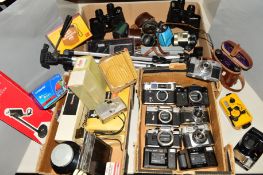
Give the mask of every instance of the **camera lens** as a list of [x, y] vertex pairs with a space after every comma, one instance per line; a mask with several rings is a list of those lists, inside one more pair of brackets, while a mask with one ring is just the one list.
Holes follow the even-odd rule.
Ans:
[[200, 65], [200, 71], [203, 73], [210, 73], [212, 68], [211, 63], [210, 63], [207, 61], [202, 61]]
[[201, 92], [196, 90], [192, 91], [189, 93], [189, 99], [193, 102], [200, 102], [201, 101], [203, 97]]
[[165, 91], [160, 90], [160, 91], [157, 92], [156, 97], [159, 101], [163, 102], [167, 100], [168, 98], [168, 93]]
[[196, 130], [195, 130], [192, 136], [193, 141], [199, 144], [200, 144], [204, 143], [207, 139], [207, 137], [205, 133], [202, 129], [198, 129]]
[[160, 131], [157, 136], [158, 143], [162, 146], [169, 146], [173, 144], [174, 137], [172, 132], [170, 131]]
[[166, 124], [170, 122], [172, 119], [172, 113], [170, 111], [164, 110], [162, 111], [160, 111], [159, 114], [159, 119], [162, 123]]

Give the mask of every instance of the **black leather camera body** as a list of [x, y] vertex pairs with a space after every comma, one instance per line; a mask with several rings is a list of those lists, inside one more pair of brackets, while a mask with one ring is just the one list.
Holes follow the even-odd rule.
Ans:
[[193, 86], [183, 87], [177, 87], [175, 91], [176, 105], [176, 106], [180, 107], [185, 106], [209, 106], [208, 88], [199, 86], [196, 85], [191, 85]]
[[242, 138], [234, 148], [234, 155], [236, 163], [238, 164], [246, 170], [249, 170], [256, 162], [261, 156], [263, 152], [263, 133], [256, 129], [257, 128], [252, 127]]
[[209, 116], [208, 112], [206, 108], [202, 106], [203, 107], [196, 106], [192, 106], [190, 107], [182, 107], [180, 110], [180, 114], [181, 124], [200, 124], [209, 123]]
[[206, 124], [201, 125], [187, 126], [182, 128], [181, 132], [183, 139], [184, 147], [188, 149], [191, 148], [206, 146], [210, 146], [214, 145], [214, 142], [211, 131], [210, 132], [208, 125]]
[[180, 123], [180, 121], [179, 108], [174, 107], [170, 106], [147, 106], [145, 120], [145, 124], [148, 125], [153, 125], [170, 126], [174, 126], [179, 127]]
[[213, 147], [209, 147], [200, 147], [189, 149], [185, 149], [179, 152], [178, 157], [178, 161], [180, 170], [190, 169], [194, 168], [209, 167], [216, 166], [218, 165], [214, 151]]
[[175, 83], [173, 82], [167, 82], [163, 83], [161, 82], [145, 82], [143, 88], [143, 95], [142, 99], [144, 104], [174, 104], [175, 102]]
[[180, 133], [178, 129], [173, 129], [169, 127], [159, 127], [161, 128], [149, 129], [146, 132], [145, 140], [146, 138], [146, 146], [155, 147], [159, 147], [159, 146], [163, 147], [167, 147], [180, 148], [181, 146], [181, 138]]
[[163, 168], [176, 169], [177, 167], [177, 149], [175, 148], [161, 148], [155, 147], [157, 148], [151, 147], [145, 147], [144, 150], [144, 161], [143, 166], [147, 168]]

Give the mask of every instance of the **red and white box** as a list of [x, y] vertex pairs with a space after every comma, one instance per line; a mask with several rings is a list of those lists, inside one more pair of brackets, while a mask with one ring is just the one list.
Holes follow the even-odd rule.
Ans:
[[120, 164], [117, 162], [107, 162], [106, 166], [105, 175], [120, 175]]
[[24, 89], [2, 72], [0, 70], [0, 120], [1, 120], [36, 142], [40, 144], [43, 144], [47, 135], [48, 129], [52, 116], [52, 110], [41, 110], [28, 93]]

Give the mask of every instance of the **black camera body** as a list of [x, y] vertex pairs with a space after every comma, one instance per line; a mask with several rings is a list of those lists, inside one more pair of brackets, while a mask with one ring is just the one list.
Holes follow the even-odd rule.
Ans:
[[176, 102], [176, 106], [180, 107], [185, 106], [209, 106], [209, 103], [208, 90], [206, 87], [196, 86], [198, 85], [194, 85], [183, 88], [184, 87], [177, 87], [175, 91]]
[[145, 124], [148, 125], [155, 125], [168, 126], [172, 126], [179, 127], [180, 123], [180, 118], [179, 111], [180, 109], [175, 107], [167, 106], [147, 106], [145, 120]]
[[205, 107], [193, 106], [194, 107], [190, 106], [192, 107], [182, 107], [180, 110], [180, 114], [181, 124], [200, 124], [209, 123], [209, 115], [207, 109]]
[[234, 148], [234, 155], [236, 163], [238, 164], [246, 170], [249, 170], [256, 162], [259, 159], [263, 152], [263, 133], [256, 129], [257, 128], [252, 127], [242, 138]]
[[146, 138], [145, 136], [146, 142], [146, 146], [153, 147], [167, 147], [180, 148], [181, 146], [181, 138], [180, 133], [178, 129], [173, 129], [169, 127], [159, 127], [161, 128], [150, 129], [146, 131]]
[[124, 34], [127, 33], [125, 36], [127, 37], [128, 35], [127, 31], [128, 31], [127, 25], [125, 21], [124, 15], [122, 11], [122, 8], [118, 6], [119, 7], [113, 7], [115, 6], [111, 3], [108, 3], [107, 6], [107, 14], [104, 15], [102, 9], [97, 9], [95, 12], [95, 18], [92, 18], [89, 20], [90, 24], [91, 33], [93, 34], [92, 39], [97, 40], [103, 40], [106, 33], [116, 31], [117, 33], [117, 34], [113, 36], [121, 36], [123, 35], [117, 32], [121, 30], [115, 28], [125, 28], [125, 30], [123, 32]]
[[187, 126], [182, 128], [181, 133], [183, 137], [183, 139], [184, 147], [188, 149], [191, 148], [206, 146], [210, 146], [214, 145], [214, 142], [211, 131], [210, 132], [208, 125], [206, 124], [201, 125]]
[[155, 147], [157, 148], [149, 147], [145, 147], [144, 150], [144, 159], [143, 166], [146, 168], [163, 168], [176, 169], [177, 167], [177, 149], [175, 148], [161, 148]]
[[176, 86], [174, 82], [168, 82], [164, 83], [158, 82], [145, 82], [143, 86], [143, 99], [142, 99], [144, 104], [174, 104], [175, 102], [175, 86]]
[[178, 162], [180, 170], [190, 169], [195, 168], [209, 167], [216, 166], [218, 165], [214, 151], [213, 147], [209, 147], [200, 147], [189, 149], [185, 149], [179, 152], [178, 157]]

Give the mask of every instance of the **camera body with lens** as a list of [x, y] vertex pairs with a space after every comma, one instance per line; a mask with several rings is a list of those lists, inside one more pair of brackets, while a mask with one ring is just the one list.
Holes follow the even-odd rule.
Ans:
[[190, 77], [199, 79], [203, 80], [216, 82], [220, 80], [221, 72], [222, 72], [222, 68], [221, 64], [215, 61], [211, 60], [200, 60], [194, 57], [191, 57], [189, 61], [187, 67], [187, 76]]
[[192, 106], [190, 107], [182, 107], [180, 110], [180, 114], [181, 124], [200, 124], [209, 123], [209, 116], [208, 112], [206, 108], [202, 106], [203, 107], [196, 106]]
[[206, 146], [210, 146], [214, 144], [213, 138], [210, 130], [207, 124], [202, 124], [204, 125], [199, 125], [189, 126], [183, 127], [181, 131], [183, 138], [184, 147], [188, 149], [191, 148]]
[[176, 169], [177, 167], [177, 149], [175, 148], [169, 148], [151, 147], [145, 147], [144, 150], [144, 161], [143, 166], [147, 168], [163, 168]]
[[174, 129], [170, 127], [159, 127], [161, 128], [150, 129], [146, 131], [146, 138], [145, 136], [146, 142], [146, 146], [155, 147], [167, 147], [180, 148], [181, 146], [181, 138], [180, 133], [178, 129]]
[[[104, 15], [102, 9], [97, 9], [95, 12], [95, 18], [92, 18], [89, 20], [90, 24], [91, 33], [93, 34], [92, 39], [99, 40], [103, 40], [106, 33], [109, 32], [115, 32], [113, 36], [119, 36], [126, 35], [122, 37], [127, 37], [128, 35], [127, 31], [128, 31], [129, 28], [126, 22], [125, 21], [124, 15], [122, 11], [122, 8], [118, 6], [119, 7], [113, 7], [115, 6], [111, 3], [108, 3], [107, 6], [107, 14]], [[122, 31], [122, 33], [119, 32]]]
[[190, 149], [185, 149], [179, 152], [178, 157], [178, 162], [180, 170], [190, 169], [195, 168], [207, 167], [216, 166], [218, 165], [214, 151], [213, 147], [209, 146], [207, 147], [198, 147]]
[[180, 107], [185, 106], [208, 106], [209, 104], [208, 89], [205, 87], [198, 86], [196, 85], [191, 85], [193, 86], [184, 87], [176, 87], [175, 94], [176, 102], [176, 106]]
[[144, 104], [174, 104], [175, 102], [175, 88], [176, 86], [174, 82], [164, 82], [166, 83], [158, 82], [145, 82], [143, 86], [143, 99], [142, 99]]
[[263, 133], [256, 129], [257, 128], [252, 127], [242, 138], [234, 148], [234, 155], [236, 163], [238, 164], [245, 169], [248, 170], [252, 167], [261, 156], [263, 152]]
[[145, 121], [146, 125], [162, 125], [160, 126], [169, 125], [179, 127], [180, 123], [180, 121], [179, 108], [168, 106], [147, 106], [146, 113]]

